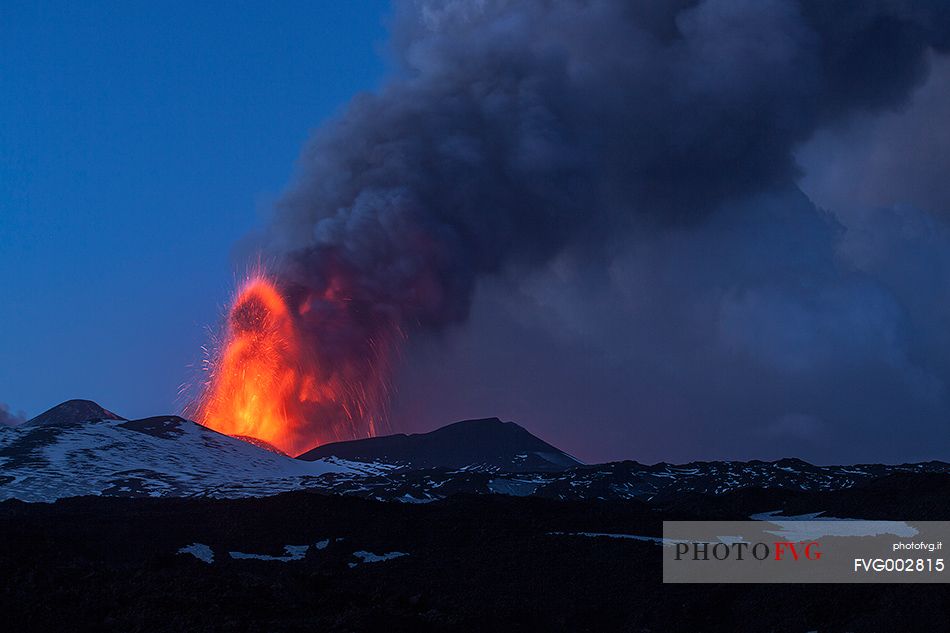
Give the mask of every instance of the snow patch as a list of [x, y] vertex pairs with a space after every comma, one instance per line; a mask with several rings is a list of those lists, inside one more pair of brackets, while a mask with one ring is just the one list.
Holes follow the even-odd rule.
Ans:
[[657, 537], [619, 533], [607, 533], [585, 532], [549, 532], [548, 535], [573, 536], [598, 537], [603, 537], [619, 539], [628, 539], [651, 542], [659, 544], [666, 544], [666, 540], [661, 537]]
[[282, 556], [276, 556], [238, 552], [234, 551], [229, 552], [231, 559], [249, 559], [286, 562], [302, 560], [305, 556], [310, 545], [288, 545], [284, 547], [286, 555]]
[[208, 564], [213, 563], [214, 558], [214, 554], [211, 548], [207, 545], [199, 543], [195, 543], [181, 548], [176, 552], [179, 554], [189, 554], [195, 557], [195, 558]]
[[[371, 552], [363, 551], [357, 551], [353, 553], [353, 556], [361, 559], [365, 563], [374, 563], [393, 559], [409, 555], [408, 553], [396, 551], [390, 552], [383, 554], [375, 554]], [[356, 566], [356, 563], [350, 563], [350, 567]]]
[[[528, 496], [532, 494], [536, 491], [540, 484], [537, 480], [520, 478], [496, 478], [489, 481], [487, 485], [489, 490], [493, 493], [515, 496]], [[571, 482], [572, 486], [580, 482]]]
[[830, 517], [820, 517], [821, 512], [789, 516], [777, 516], [780, 510], [751, 515], [751, 520], [764, 521], [777, 526], [777, 530], [766, 530], [766, 532], [792, 541], [811, 541], [826, 537], [869, 537], [883, 535], [892, 535], [908, 538], [919, 534], [918, 530], [904, 522], [849, 519]]
[[395, 500], [404, 503], [417, 504], [421, 504], [430, 503], [436, 499], [429, 498], [421, 499], [412, 495], [411, 493], [406, 493], [400, 497], [396, 497]]
[[[689, 542], [681, 539], [670, 539], [659, 537], [620, 533], [575, 532], [548, 532], [547, 535], [558, 536], [572, 536], [595, 537], [602, 537], [618, 539], [627, 539], [648, 542], [667, 547], [682, 542]], [[731, 543], [737, 540], [741, 541], [741, 537], [722, 536], [717, 537], [722, 542]]]

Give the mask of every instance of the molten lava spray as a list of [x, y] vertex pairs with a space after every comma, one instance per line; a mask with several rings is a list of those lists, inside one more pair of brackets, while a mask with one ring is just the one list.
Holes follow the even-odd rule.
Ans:
[[262, 274], [254, 274], [238, 291], [229, 310], [221, 343], [208, 362], [209, 378], [193, 415], [198, 422], [225, 434], [260, 439], [291, 455], [296, 455], [326, 442], [375, 435], [383, 403], [382, 382], [373, 379], [377, 368], [372, 362], [342, 362], [336, 367], [327, 366], [333, 359], [331, 354], [322, 355], [312, 336], [308, 336], [304, 318], [311, 310], [310, 300], [296, 308], [286, 300], [275, 283]]

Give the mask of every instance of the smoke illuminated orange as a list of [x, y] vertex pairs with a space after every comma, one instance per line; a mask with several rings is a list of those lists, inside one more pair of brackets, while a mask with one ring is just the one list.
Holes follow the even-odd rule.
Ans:
[[253, 274], [239, 289], [229, 309], [225, 326], [207, 361], [208, 377], [199, 398], [185, 411], [199, 423], [229, 435], [263, 441], [290, 455], [297, 455], [324, 443], [373, 436], [384, 426], [388, 406], [390, 357], [402, 332], [385, 317], [354, 302], [343, 278], [332, 278], [326, 288], [286, 291], [262, 272]]

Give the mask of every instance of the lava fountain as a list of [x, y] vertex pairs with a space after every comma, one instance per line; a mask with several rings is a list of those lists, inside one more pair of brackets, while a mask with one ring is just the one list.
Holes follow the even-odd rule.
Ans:
[[296, 455], [326, 442], [376, 435], [381, 398], [378, 389], [373, 388], [378, 367], [367, 373], [365, 362], [321, 357], [318, 340], [313, 336], [312, 299], [308, 299], [298, 307], [288, 301], [276, 283], [263, 274], [253, 274], [239, 289], [229, 309], [220, 344], [208, 360], [208, 379], [193, 412], [197, 422], [228, 435], [262, 440], [290, 455]]
[[301, 354], [292, 317], [285, 302], [273, 284], [263, 276], [255, 276], [247, 281], [237, 294], [229, 311], [222, 346], [210, 369], [210, 378], [197, 413], [197, 421], [223, 433], [261, 439], [288, 453], [296, 450], [294, 426], [299, 418]]

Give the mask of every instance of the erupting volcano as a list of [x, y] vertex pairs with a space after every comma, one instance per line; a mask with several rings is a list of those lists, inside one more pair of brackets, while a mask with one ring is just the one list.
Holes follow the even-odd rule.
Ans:
[[326, 442], [376, 435], [375, 411], [368, 405], [367, 386], [353, 383], [354, 374], [344, 361], [339, 368], [327, 367], [328, 358], [322, 355], [304, 322], [313, 302], [309, 299], [297, 309], [289, 303], [276, 283], [263, 274], [254, 274], [240, 287], [229, 309], [221, 343], [208, 361], [209, 378], [194, 412], [195, 421], [225, 434], [262, 440], [291, 455], [296, 455]]
[[223, 344], [211, 371], [211, 378], [197, 415], [197, 421], [216, 430], [231, 435], [254, 437], [268, 442], [286, 452], [294, 452], [297, 448], [295, 428], [302, 418], [301, 402], [311, 395], [304, 390], [305, 360], [302, 356], [294, 322], [285, 301], [271, 282], [262, 276], [256, 276], [247, 281], [237, 294], [229, 312]]

